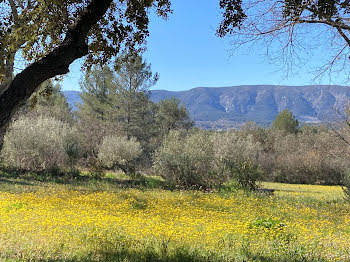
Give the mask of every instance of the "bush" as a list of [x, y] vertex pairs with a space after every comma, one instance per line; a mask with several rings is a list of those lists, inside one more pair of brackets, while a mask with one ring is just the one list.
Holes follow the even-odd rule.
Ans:
[[163, 142], [162, 146], [158, 149], [155, 156], [154, 167], [157, 173], [166, 180], [174, 185], [189, 187], [195, 186], [205, 188], [220, 185], [229, 180], [234, 180], [242, 187], [251, 190], [256, 188], [256, 182], [260, 177], [261, 174], [258, 163], [259, 154], [261, 154], [261, 147], [259, 142], [254, 142], [252, 136], [244, 137], [238, 135], [234, 132], [220, 133], [211, 134], [206, 132], [197, 132], [186, 137], [177, 131], [172, 131]]
[[124, 135], [120, 130], [116, 124], [105, 120], [99, 119], [87, 114], [85, 115], [79, 112], [77, 113], [78, 119], [76, 126], [79, 134], [79, 138], [82, 149], [84, 156], [82, 160], [82, 165], [88, 167], [96, 162], [98, 153], [104, 137], [115, 135]]
[[188, 166], [189, 164], [187, 160], [184, 156], [184, 152], [183, 145], [185, 142], [185, 138], [182, 138], [179, 131], [171, 131], [163, 141], [161, 146], [156, 150], [154, 160], [153, 167], [156, 173], [162, 177], [169, 182], [175, 185], [186, 184], [187, 178], [186, 180]]
[[1, 155], [4, 161], [8, 166], [20, 169], [35, 171], [40, 171], [52, 169], [69, 165], [70, 159], [74, 157], [70, 151], [71, 146], [77, 142], [74, 139], [76, 131], [67, 124], [53, 118], [40, 116], [35, 118], [27, 117], [20, 117], [17, 121], [13, 122], [5, 136], [3, 149]]
[[256, 182], [261, 179], [262, 172], [259, 167], [259, 158], [262, 153], [262, 148], [260, 143], [254, 140], [252, 136], [250, 135], [244, 137], [235, 132], [231, 131], [230, 132], [220, 133], [216, 133], [213, 137], [214, 151], [214, 155], [216, 171], [223, 180], [233, 180], [237, 183], [239, 187], [250, 190], [255, 190], [257, 186]]
[[64, 147], [65, 151], [67, 154], [68, 158], [69, 168], [71, 169], [70, 172], [74, 171], [76, 165], [78, 160], [79, 160], [82, 155], [82, 149], [77, 130], [73, 127], [72, 129], [69, 136], [65, 139]]
[[349, 171], [345, 174], [343, 184], [343, 188], [345, 195], [346, 200], [350, 201], [350, 173]]
[[338, 138], [333, 136], [330, 132], [322, 132], [318, 133], [300, 133], [297, 135], [288, 135], [276, 138], [274, 147], [275, 161], [275, 171], [279, 171], [279, 175], [273, 178], [275, 181], [280, 182], [294, 183], [317, 184], [339, 184], [342, 180], [348, 164], [347, 157], [348, 153], [346, 148]]
[[140, 156], [142, 151], [140, 143], [136, 141], [136, 138], [127, 139], [127, 137], [110, 136], [106, 136], [103, 140], [101, 145], [99, 149], [98, 159], [104, 167], [111, 169], [117, 167], [127, 174], [134, 176], [136, 172], [135, 163], [135, 159]]
[[254, 164], [251, 162], [244, 162], [239, 165], [233, 170], [231, 170], [232, 180], [236, 184], [236, 188], [238, 189], [242, 189], [250, 191], [255, 191], [258, 187], [257, 181], [261, 181], [263, 173], [259, 166]]
[[181, 132], [177, 131], [171, 131], [164, 141], [161, 147], [156, 151], [155, 155], [154, 168], [156, 172], [166, 180], [173, 185], [178, 185], [186, 187], [190, 187], [205, 188], [210, 187], [218, 183], [220, 179], [213, 168], [213, 147], [210, 134], [203, 132], [197, 132], [186, 137], [182, 136]]

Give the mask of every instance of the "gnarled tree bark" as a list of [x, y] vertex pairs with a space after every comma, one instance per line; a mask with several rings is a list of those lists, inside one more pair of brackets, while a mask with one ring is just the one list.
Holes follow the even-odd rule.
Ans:
[[5, 131], [10, 122], [12, 117], [31, 95], [41, 83], [55, 76], [68, 73], [70, 64], [75, 60], [88, 54], [88, 47], [87, 40], [88, 34], [92, 27], [101, 19], [108, 9], [113, 0], [91, 0], [87, 7], [82, 11], [73, 24], [69, 27], [64, 40], [60, 45], [41, 59], [33, 63], [16, 76], [5, 91], [0, 96], [0, 150], [1, 150]]

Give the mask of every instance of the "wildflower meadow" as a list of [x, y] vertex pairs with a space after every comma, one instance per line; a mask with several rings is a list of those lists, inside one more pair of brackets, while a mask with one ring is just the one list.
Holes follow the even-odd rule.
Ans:
[[31, 188], [26, 185], [8, 186], [0, 194], [0, 261], [203, 261], [350, 261], [350, 204], [343, 200], [342, 189], [336, 186], [313, 186], [270, 183], [263, 185], [277, 189], [274, 195], [268, 196], [256, 193], [232, 192], [211, 192], [152, 189], [125, 189], [109, 187], [94, 188], [82, 186], [74, 188], [63, 185], [40, 183]]

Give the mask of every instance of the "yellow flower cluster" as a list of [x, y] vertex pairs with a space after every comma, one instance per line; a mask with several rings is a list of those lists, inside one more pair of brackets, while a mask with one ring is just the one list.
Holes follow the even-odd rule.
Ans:
[[[169, 249], [179, 247], [183, 247], [193, 250], [199, 250], [204, 254], [215, 254], [223, 258], [233, 258], [245, 249], [269, 256], [283, 252], [299, 252], [304, 258], [315, 257], [331, 261], [350, 261], [350, 205], [342, 201], [334, 202], [306, 201], [302, 198], [296, 198], [292, 201], [284, 196], [262, 197], [254, 195], [234, 194], [230, 196], [222, 196], [213, 193], [209, 194], [194, 191], [180, 192], [170, 192], [158, 190], [142, 191], [134, 189], [127, 189], [116, 192], [89, 192], [61, 189], [48, 189], [32, 193], [0, 193], [0, 258], [33, 259], [70, 259], [83, 254], [98, 254], [105, 250], [127, 248], [133, 249], [150, 248], [161, 251], [164, 246]], [[296, 195], [291, 192], [291, 197]]]

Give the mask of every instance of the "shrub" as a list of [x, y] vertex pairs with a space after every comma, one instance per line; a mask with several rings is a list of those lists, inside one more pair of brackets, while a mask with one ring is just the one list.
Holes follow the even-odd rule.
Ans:
[[239, 187], [250, 190], [255, 190], [257, 186], [256, 182], [261, 179], [262, 172], [259, 167], [259, 157], [262, 153], [262, 148], [259, 142], [255, 141], [251, 135], [244, 137], [235, 132], [231, 131], [229, 132], [221, 133], [217, 133], [213, 136], [214, 154], [216, 172], [219, 173], [222, 180], [233, 180], [237, 183]]
[[69, 171], [73, 171], [77, 162], [81, 156], [82, 154], [82, 149], [78, 134], [76, 129], [74, 128], [72, 128], [72, 129], [69, 136], [65, 139], [64, 147], [66, 154], [67, 152], [69, 166], [71, 170]]
[[232, 176], [233, 182], [234, 180], [237, 184], [238, 188], [247, 190], [252, 191], [257, 190], [258, 186], [257, 182], [261, 180], [262, 178], [263, 173], [259, 166], [250, 162], [242, 162], [236, 167], [232, 170], [230, 170]]
[[104, 137], [101, 145], [99, 149], [98, 159], [104, 167], [111, 169], [117, 167], [127, 174], [134, 176], [136, 172], [135, 163], [135, 159], [140, 155], [142, 151], [140, 143], [133, 137], [131, 139], [127, 139], [127, 137], [111, 136]]
[[82, 165], [87, 166], [93, 165], [97, 160], [97, 156], [104, 137], [118, 134], [119, 135], [123, 134], [115, 123], [108, 121], [96, 118], [90, 115], [86, 114], [82, 114], [81, 112], [77, 112], [78, 120], [76, 126], [78, 130], [80, 143], [84, 154], [84, 157]]
[[185, 142], [185, 138], [182, 138], [179, 131], [171, 131], [163, 141], [161, 146], [156, 150], [153, 165], [155, 172], [169, 182], [177, 185], [186, 183], [186, 176], [189, 163], [188, 162], [184, 155], [184, 151], [183, 146]]
[[337, 184], [341, 183], [343, 176], [348, 165], [347, 157], [348, 153], [346, 148], [338, 138], [333, 136], [330, 132], [322, 132], [318, 133], [298, 133], [298, 135], [287, 135], [282, 138], [280, 137], [276, 138], [274, 147], [275, 161], [275, 171], [279, 170], [280, 175], [273, 178], [278, 182], [300, 183], [317, 184]]
[[349, 171], [345, 173], [343, 184], [343, 188], [345, 195], [346, 200], [350, 201], [350, 173]]
[[219, 185], [229, 180], [235, 180], [241, 188], [252, 190], [256, 188], [256, 182], [260, 177], [261, 173], [259, 168], [258, 161], [259, 155], [262, 151], [260, 143], [254, 141], [252, 136], [243, 137], [234, 132], [220, 133], [211, 134], [206, 132], [196, 132], [186, 137], [177, 131], [172, 131], [163, 142], [162, 146], [158, 149], [155, 155], [154, 167], [157, 173], [170, 183], [187, 187], [211, 187]]
[[213, 168], [213, 145], [209, 134], [205, 132], [197, 132], [186, 137], [182, 136], [181, 132], [177, 131], [171, 131], [168, 136], [164, 140], [162, 146], [156, 151], [155, 155], [154, 168], [157, 173], [173, 185], [178, 185], [188, 187], [201, 187], [205, 188], [210, 187], [218, 183], [218, 177]]
[[21, 169], [36, 171], [40, 171], [58, 168], [68, 166], [70, 157], [72, 157], [70, 150], [66, 151], [77, 141], [74, 141], [74, 136], [75, 130], [73, 129], [67, 124], [53, 118], [40, 116], [35, 118], [29, 117], [20, 117], [17, 121], [13, 122], [5, 136], [3, 149], [1, 153], [4, 162], [9, 166]]

